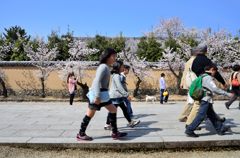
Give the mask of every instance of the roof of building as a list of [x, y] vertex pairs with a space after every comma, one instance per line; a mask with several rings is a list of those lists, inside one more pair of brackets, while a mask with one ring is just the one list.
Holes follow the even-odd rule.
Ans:
[[[34, 66], [34, 62], [30, 61], [0, 61], [0, 67], [5, 66]], [[93, 67], [94, 66], [99, 66], [99, 62], [97, 61], [80, 61], [82, 62], [91, 63]], [[145, 62], [145, 64], [151, 67], [157, 64], [157, 62]], [[55, 65], [53, 64], [57, 63], [57, 61], [52, 61], [51, 64]], [[62, 61], [65, 62], [67, 61]]]
[[[34, 66], [34, 62], [30, 61], [0, 61], [0, 67], [5, 66]], [[90, 63], [88, 62], [92, 63], [92, 66], [98, 66], [99, 64], [99, 62], [97, 61], [91, 62], [93, 61], [82, 61], [80, 62], [85, 62]], [[57, 61], [53, 61], [49, 64], [51, 64], [55, 65], [53, 64], [57, 63]], [[65, 62], [67, 61], [62, 61]]]

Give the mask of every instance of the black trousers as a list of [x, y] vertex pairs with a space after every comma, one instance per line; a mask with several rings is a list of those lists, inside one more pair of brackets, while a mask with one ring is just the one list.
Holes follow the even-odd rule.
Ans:
[[75, 94], [75, 93], [71, 94], [70, 95], [70, 105], [72, 105]]
[[[126, 106], [123, 102], [119, 104], [114, 104], [117, 108], [119, 105], [122, 110], [124, 115], [128, 122], [131, 122], [131, 119], [127, 111], [127, 108]], [[109, 115], [109, 113], [107, 119], [106, 124], [110, 124]]]

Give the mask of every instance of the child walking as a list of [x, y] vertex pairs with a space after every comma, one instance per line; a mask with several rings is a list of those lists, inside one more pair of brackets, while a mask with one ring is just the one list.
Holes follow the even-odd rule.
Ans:
[[[120, 75], [120, 77], [122, 85], [126, 92], [128, 92], [126, 84], [127, 84], [126, 81], [126, 76], [128, 75], [130, 68], [130, 66], [126, 65], [124, 65], [124, 67], [123, 71]], [[123, 101], [125, 102], [127, 109], [127, 111], [131, 119], [135, 118], [137, 117], [133, 116], [133, 112], [131, 106], [131, 102], [126, 99], [128, 98], [124, 97], [123, 96]]]
[[[120, 106], [120, 107], [122, 110], [125, 117], [129, 123], [130, 127], [134, 128], [133, 127], [140, 123], [140, 120], [136, 121], [131, 120], [131, 119], [127, 111], [127, 108], [124, 103], [123, 98], [124, 96], [129, 102], [131, 99], [131, 98], [122, 85], [120, 77], [120, 72], [123, 72], [123, 69], [124, 65], [122, 61], [116, 61], [113, 65], [113, 70], [112, 68], [111, 74], [113, 74], [111, 83], [110, 96], [111, 100], [116, 107]], [[109, 130], [111, 129], [110, 126], [111, 122], [110, 121], [110, 114], [109, 112], [107, 119], [106, 124], [104, 127], [105, 130]]]
[[111, 100], [110, 100], [106, 102], [101, 102], [100, 95], [101, 97], [101, 91], [108, 91], [110, 76], [110, 71], [109, 66], [115, 62], [115, 59], [117, 54], [115, 50], [108, 48], [103, 51], [103, 52], [100, 57], [100, 64], [98, 68], [97, 67], [96, 75], [91, 86], [90, 91], [93, 91], [95, 95], [94, 103], [89, 103], [88, 109], [86, 114], [82, 121], [79, 132], [77, 135], [77, 140], [82, 141], [91, 141], [92, 137], [86, 135], [85, 131], [91, 119], [94, 115], [97, 109], [99, 112], [101, 108], [104, 107], [109, 111], [109, 119], [112, 129], [112, 138], [115, 139], [121, 138], [126, 136], [128, 134], [119, 132], [117, 128], [116, 117], [117, 108], [113, 105]]
[[75, 94], [75, 85], [77, 82], [78, 78], [78, 76], [76, 80], [74, 80], [74, 73], [70, 73], [67, 78], [67, 82], [69, 85], [70, 99], [70, 105], [72, 105]]
[[222, 123], [218, 120], [214, 111], [212, 107], [213, 101], [213, 93], [219, 95], [223, 95], [232, 98], [234, 97], [234, 94], [230, 93], [228, 93], [218, 88], [215, 84], [212, 77], [214, 76], [218, 69], [216, 65], [213, 63], [209, 63], [211, 64], [206, 65], [204, 69], [205, 71], [204, 75], [202, 79], [202, 85], [203, 89], [206, 93], [206, 94], [202, 99], [200, 102], [200, 107], [198, 113], [198, 114], [189, 126], [188, 125], [185, 132], [188, 137], [199, 137], [198, 135], [194, 133], [194, 130], [201, 124], [205, 117], [207, 115], [211, 122], [215, 128], [216, 132], [220, 135], [222, 135], [230, 129], [230, 126], [224, 127]]

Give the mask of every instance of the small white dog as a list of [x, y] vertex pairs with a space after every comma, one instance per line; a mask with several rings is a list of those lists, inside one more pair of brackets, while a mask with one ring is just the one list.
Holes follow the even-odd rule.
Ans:
[[154, 96], [150, 96], [146, 95], [146, 102], [151, 101], [152, 101], [153, 104], [156, 99], [156, 97]]

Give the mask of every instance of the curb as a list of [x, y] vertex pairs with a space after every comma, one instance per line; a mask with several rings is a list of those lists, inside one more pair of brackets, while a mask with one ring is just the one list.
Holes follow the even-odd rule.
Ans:
[[[12, 138], [6, 137], [3, 141], [0, 137], [0, 146], [16, 146], [37, 148], [41, 147], [50, 148], [68, 148], [91, 149], [139, 149], [143, 148], [154, 149], [163, 149], [186, 148], [209, 147], [215, 147], [219, 146], [220, 147], [239, 146], [240, 144], [240, 140], [233, 139], [227, 140], [203, 140], [201, 141], [196, 138], [191, 138], [191, 140], [173, 141], [158, 141], [152, 142], [154, 141], [144, 142], [130, 142], [132, 141], [121, 139], [123, 140], [116, 140], [107, 142], [93, 141], [95, 140], [88, 142], [81, 142], [76, 140], [76, 138], [31, 138], [27, 137], [17, 138], [18, 139], [11, 137]], [[111, 139], [109, 138], [103, 138], [106, 139]], [[15, 139], [15, 142], [12, 140]]]

